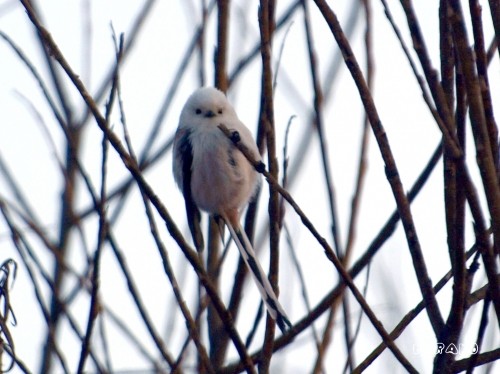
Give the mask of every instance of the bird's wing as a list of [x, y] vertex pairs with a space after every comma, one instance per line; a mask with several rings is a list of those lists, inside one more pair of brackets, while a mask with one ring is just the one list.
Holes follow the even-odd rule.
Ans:
[[176, 163], [176, 167], [174, 167], [174, 172], [180, 173], [180, 175], [175, 175], [175, 177], [182, 190], [184, 196], [187, 218], [189, 226], [195, 246], [198, 251], [202, 251], [204, 247], [204, 242], [200, 224], [201, 214], [192, 197], [191, 185], [192, 165], [193, 160], [192, 145], [190, 139], [191, 132], [187, 129], [179, 129], [175, 135], [174, 148], [174, 163]]

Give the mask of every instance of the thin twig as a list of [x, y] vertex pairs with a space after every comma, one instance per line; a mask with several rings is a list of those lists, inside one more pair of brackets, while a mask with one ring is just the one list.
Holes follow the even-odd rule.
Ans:
[[[274, 0], [261, 0], [258, 15], [260, 35], [261, 40], [260, 45], [261, 58], [262, 62], [261, 95], [259, 121], [259, 125], [265, 135], [265, 140], [268, 153], [268, 161], [270, 173], [276, 180], [278, 177], [278, 163], [277, 158], [273, 92], [272, 51], [272, 42], [275, 29], [275, 7], [276, 5]], [[280, 226], [280, 199], [277, 191], [269, 184], [269, 201], [268, 206], [270, 241], [270, 254], [269, 277], [270, 282], [276, 294], [279, 295], [278, 284], [279, 260]], [[259, 364], [259, 373], [268, 373], [272, 356], [275, 330], [275, 322], [268, 314], [267, 319], [265, 335], [262, 352], [263, 352], [262, 359]]]
[[[202, 282], [224, 323], [226, 330], [230, 335], [240, 356], [245, 363], [248, 371], [253, 372], [252, 362], [232, 322], [232, 319], [218, 296], [216, 291], [199, 261], [198, 257], [194, 250], [189, 247], [171, 217], [141, 173], [137, 164], [126, 151], [115, 133], [106, 127], [106, 121], [98, 109], [96, 104], [77, 75], [73, 71], [65, 59], [49, 33], [42, 25], [32, 10], [28, 0], [20, 0], [25, 8], [30, 19], [35, 26], [37, 30], [42, 36], [47, 46], [51, 51], [53, 56], [58, 62], [71, 80], [91, 111], [99, 128], [105, 134], [107, 139], [119, 155], [124, 164], [133, 176], [136, 182], [148, 197], [164, 221], [169, 231], [197, 273], [199, 278]], [[114, 240], [111, 241], [108, 234], [108, 239], [113, 248], [113, 244]], [[117, 256], [119, 252], [114, 250]], [[122, 260], [120, 264], [125, 264]]]
[[321, 236], [312, 223], [303, 212], [289, 193], [281, 187], [274, 177], [266, 170], [264, 164], [260, 161], [256, 161], [246, 146], [239, 142], [239, 136], [235, 136], [226, 126], [220, 123], [219, 127], [223, 133], [231, 139], [238, 148], [255, 168], [259, 172], [263, 174], [270, 186], [285, 198], [302, 220], [303, 224], [311, 233], [322, 247], [328, 260], [333, 264], [347, 286], [351, 291], [370, 321], [384, 341], [390, 348], [394, 355], [408, 371], [416, 373], [416, 371], [390, 338], [388, 333], [380, 322], [376, 317], [372, 310], [360, 292], [336, 255], [325, 239]]
[[[500, 253], [500, 189], [496, 172], [496, 162], [493, 158], [492, 147], [498, 148], [497, 139], [490, 139], [488, 132], [480, 86], [474, 65], [472, 52], [468, 44], [467, 34], [460, 3], [455, 0], [450, 0], [450, 19], [458, 55], [464, 75], [468, 101], [470, 117], [476, 148], [476, 158], [482, 180], [492, 224], [495, 253]], [[497, 279], [497, 262], [493, 259], [493, 255], [488, 250], [484, 255], [485, 268], [488, 279], [492, 286], [492, 299], [498, 319], [500, 319], [500, 286]]]
[[342, 52], [346, 64], [356, 84], [380, 150], [385, 166], [385, 172], [393, 193], [403, 226], [417, 279], [423, 296], [427, 304], [426, 309], [432, 326], [437, 335], [442, 330], [444, 323], [438, 304], [432, 290], [432, 284], [430, 280], [415, 226], [409, 203], [402, 184], [393, 154], [390, 147], [387, 136], [370, 92], [353, 52], [336, 16], [325, 0], [314, 0], [318, 7], [329, 27]]
[[[90, 301], [88, 321], [85, 336], [82, 343], [82, 347], [77, 372], [82, 373], [84, 369], [86, 359], [88, 354], [93, 327], [100, 312], [100, 302], [99, 298], [100, 280], [100, 263], [101, 255], [107, 232], [106, 204], [107, 206], [106, 190], [108, 150], [108, 143], [106, 137], [102, 136], [102, 148], [101, 179], [100, 201], [97, 207], [97, 212], [99, 219], [97, 245], [93, 258], [91, 299]], [[123, 36], [120, 41], [120, 46], [116, 53], [116, 58], [117, 62], [113, 82], [106, 107], [106, 121], [108, 128], [116, 95], [118, 84], [118, 68], [123, 52]]]
[[[390, 334], [392, 339], [396, 340], [404, 331], [407, 326], [412, 322], [425, 307], [425, 302], [423, 299], [403, 317]], [[360, 373], [366, 369], [386, 348], [385, 344], [381, 343], [378, 347], [367, 356], [355, 369], [352, 373]], [[452, 270], [450, 270], [438, 281], [434, 287], [434, 292], [437, 294], [453, 276]], [[476, 245], [467, 252], [467, 259], [477, 251]]]

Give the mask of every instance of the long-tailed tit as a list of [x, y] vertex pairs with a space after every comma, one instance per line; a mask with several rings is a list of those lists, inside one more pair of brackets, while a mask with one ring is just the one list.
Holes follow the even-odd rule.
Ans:
[[211, 214], [220, 216], [225, 222], [233, 239], [237, 246], [256, 283], [270, 315], [275, 320], [282, 331], [286, 330], [291, 324], [278, 300], [245, 232], [241, 227], [239, 219], [240, 211], [254, 195], [258, 184], [258, 174], [245, 157], [223, 133], [217, 126], [221, 124], [238, 133], [241, 141], [251, 150], [255, 159], [260, 159], [258, 149], [250, 131], [238, 118], [233, 108], [221, 91], [211, 87], [205, 87], [197, 90], [189, 97], [182, 111], [174, 142], [173, 173], [176, 181], [183, 193], [189, 225], [197, 250], [203, 249], [203, 239], [199, 225], [200, 215], [198, 208]]

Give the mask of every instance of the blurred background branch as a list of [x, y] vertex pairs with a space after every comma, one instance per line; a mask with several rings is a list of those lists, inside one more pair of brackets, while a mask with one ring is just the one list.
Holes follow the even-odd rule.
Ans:
[[[90, 372], [303, 372], [326, 373], [357, 372], [493, 372], [497, 366], [500, 317], [500, 159], [496, 113], [500, 99], [499, 1], [392, 2], [365, 0], [351, 2], [208, 0], [173, 2], [146, 1], [139, 5], [81, 0], [72, 4], [52, 1], [6, 0], [0, 3], [1, 104], [0, 171], [0, 331], [0, 363], [2, 371], [55, 373]], [[242, 119], [255, 135], [267, 171], [257, 198], [244, 213], [246, 229], [294, 326], [284, 336], [275, 330], [274, 321], [265, 315], [257, 293], [237, 252], [212, 217], [203, 218], [207, 248], [199, 254], [190, 243], [181, 195], [176, 191], [170, 169], [173, 134], [183, 101], [199, 85], [214, 85], [226, 93]]]

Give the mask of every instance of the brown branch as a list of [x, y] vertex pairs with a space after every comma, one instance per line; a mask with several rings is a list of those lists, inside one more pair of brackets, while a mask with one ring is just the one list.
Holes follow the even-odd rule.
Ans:
[[[401, 4], [405, 13], [410, 33], [411, 33], [414, 49], [418, 57], [437, 110], [439, 114], [440, 121], [436, 121], [444, 137], [446, 145], [457, 159], [462, 156], [456, 137], [453, 131], [453, 115], [449, 106], [446, 95], [438, 79], [437, 71], [433, 68], [420, 27], [418, 20], [415, 14], [411, 0], [401, 0]], [[386, 9], [388, 9], [386, 4]]]
[[[128, 289], [142, 319], [162, 358], [171, 366], [173, 366], [174, 361], [170, 353], [166, 350], [165, 345], [151, 320], [149, 315], [140, 296], [140, 294], [123, 255], [114, 237], [110, 223], [106, 220], [105, 225], [107, 226], [106, 239], [108, 242], [118, 263], [120, 269], [125, 277]], [[89, 177], [77, 160], [77, 164], [81, 176], [86, 186], [94, 205], [95, 210], [99, 210], [99, 204], [97, 194], [94, 190]], [[105, 124], [107, 120], [101, 117]], [[105, 126], [103, 127], [108, 131], [111, 131]], [[113, 134], [117, 140], [116, 135]]]
[[[260, 48], [262, 64], [261, 91], [261, 98], [259, 120], [259, 126], [263, 130], [268, 153], [268, 161], [270, 173], [276, 180], [278, 177], [278, 162], [277, 158], [275, 124], [274, 120], [273, 81], [272, 63], [271, 56], [273, 35], [275, 28], [275, 7], [276, 5], [274, 0], [261, 0], [258, 15], [260, 35]], [[270, 282], [276, 294], [279, 295], [278, 283], [279, 261], [280, 226], [280, 200], [278, 192], [269, 185], [269, 201], [268, 206], [270, 241], [270, 254], [269, 277]], [[275, 330], [275, 322], [268, 314], [267, 319], [265, 335], [262, 352], [262, 358], [259, 364], [259, 373], [268, 373], [272, 356]]]
[[[130, 28], [126, 33], [127, 37], [124, 47], [123, 55], [121, 60], [122, 64], [126, 61], [137, 41], [148, 16], [151, 15], [155, 4], [159, 0], [145, 0], [140, 10], [138, 10]], [[107, 72], [100, 85], [93, 96], [95, 102], [100, 102], [108, 92], [114, 78], [115, 66], [115, 61], [112, 61]], [[85, 111], [80, 122], [80, 126], [84, 126], [88, 121], [92, 114], [89, 108], [85, 107]]]
[[500, 347], [491, 351], [475, 355], [471, 357], [464, 359], [458, 360], [453, 364], [452, 371], [454, 373], [459, 373], [465, 371], [469, 366], [471, 361], [475, 361], [475, 367], [491, 363], [500, 359]]
[[[469, 112], [476, 149], [476, 158], [482, 180], [492, 224], [495, 253], [500, 253], [500, 191], [496, 169], [496, 163], [493, 159], [492, 148], [492, 141], [497, 148], [497, 140], [489, 138], [479, 81], [475, 69], [473, 56], [467, 40], [467, 34], [460, 3], [455, 0], [450, 0], [450, 20], [452, 25], [453, 35], [457, 49], [457, 54], [461, 64], [470, 108]], [[489, 281], [492, 285], [492, 297], [497, 315], [500, 319], [500, 287], [495, 276], [498, 272], [496, 262], [491, 253], [487, 251], [484, 255], [486, 273]]]
[[[323, 172], [325, 179], [325, 185], [328, 198], [332, 237], [336, 254], [341, 260], [344, 266], [347, 266], [344, 249], [341, 242], [338, 224], [337, 204], [335, 197], [335, 191], [329, 158], [327, 141], [324, 130], [323, 109], [323, 95], [318, 76], [317, 61], [310, 21], [309, 9], [306, 1], [302, 1], [302, 5], [304, 16], [304, 23], [312, 84], [314, 96], [313, 100], [314, 114], [313, 124], [315, 125], [319, 140]], [[333, 323], [339, 303], [333, 303], [329, 316], [323, 332], [323, 338], [318, 349], [318, 354], [313, 372], [317, 373], [322, 369], [324, 357], [327, 349], [330, 343], [331, 334], [333, 327]], [[343, 298], [344, 326], [348, 356], [348, 361], [352, 362], [351, 350], [348, 348], [350, 339], [350, 323], [347, 298]]]
[[[466, 295], [468, 291], [466, 275], [465, 252], [465, 198], [463, 176], [459, 163], [448, 147], [445, 146], [443, 160], [444, 174], [443, 172], [444, 186], [445, 212], [448, 247], [453, 277], [453, 291], [450, 311], [444, 328], [437, 340], [447, 346], [451, 344], [457, 345], [463, 328]], [[439, 12], [440, 28], [440, 44], [442, 85], [447, 101], [448, 108], [454, 108], [454, 87], [455, 57], [451, 26], [449, 21], [447, 0], [442, 0], [440, 4]], [[455, 116], [454, 131], [457, 135], [460, 146], [465, 156], [465, 125], [462, 117], [458, 115], [461, 108], [457, 108], [457, 115]], [[451, 355], [436, 355], [434, 364], [437, 371], [444, 371], [455, 358]], [[457, 105], [461, 104], [458, 100], [462, 95], [461, 91], [457, 96]], [[459, 72], [460, 68], [457, 63], [456, 71]]]
[[104, 305], [102, 313], [111, 320], [115, 324], [117, 329], [121, 331], [123, 335], [127, 338], [136, 346], [138, 351], [143, 357], [149, 361], [151, 365], [157, 373], [161, 373], [163, 362], [163, 358], [156, 358], [152, 352], [151, 354], [144, 344], [141, 344], [141, 339], [132, 332], [131, 327], [128, 323], [128, 320], [126, 321], [121, 320], [118, 315]]
[[42, 25], [32, 10], [30, 4], [27, 0], [20, 0], [27, 12], [28, 16], [42, 37], [48, 48], [50, 48], [52, 55], [58, 62], [66, 73], [78, 91], [95, 118], [97, 124], [108, 140], [120, 157], [125, 166], [133, 176], [136, 182], [143, 191], [154, 206], [164, 221], [168, 230], [183, 252], [190, 263], [193, 267], [215, 306], [224, 323], [226, 330], [230, 335], [241, 358], [245, 364], [248, 371], [253, 372], [252, 362], [248, 355], [244, 346], [232, 322], [232, 318], [228, 313], [199, 260], [195, 251], [189, 247], [170, 215], [150, 186], [145, 180], [141, 173], [137, 164], [126, 151], [115, 133], [107, 128], [105, 119], [101, 114], [96, 104], [77, 75], [73, 71], [65, 59], [49, 33]]
[[[12, 241], [24, 265], [33, 286], [34, 294], [41, 311], [44, 320], [49, 327], [50, 317], [49, 311], [46, 307], [41, 288], [38, 283], [37, 277], [31, 263], [26, 257], [25, 250], [30, 256], [34, 253], [28, 242], [18, 227], [13, 222], [8, 211], [6, 202], [0, 196], [0, 210], [7, 224], [12, 235]], [[68, 374], [69, 370], [66, 361], [60, 348], [53, 330], [48, 330], [47, 334], [52, 341], [53, 350], [63, 371]], [[72, 317], [66, 309], [66, 304], [60, 300], [56, 301], [62, 306], [62, 313], [66, 314], [70, 326], [80, 340], [84, 338], [79, 331], [79, 328]], [[47, 283], [51, 291], [54, 292], [54, 286], [53, 282], [48, 275], [44, 273], [40, 264], [36, 262], [36, 264], [40, 269], [43, 278]], [[90, 354], [97, 368], [101, 368], [100, 364], [97, 360], [92, 350]]]
[[[341, 282], [328, 293], [303, 319], [296, 322], [290, 332], [276, 339], [274, 346], [274, 350], [276, 351], [286, 346], [297, 336], [307, 328], [326, 311], [330, 308], [332, 304], [343, 294], [346, 286], [345, 282]], [[386, 241], [395, 231], [400, 218], [398, 212], [395, 211], [363, 254], [353, 265], [349, 273], [352, 279], [358, 276], [363, 269], [370, 263]], [[436, 148], [426, 166], [408, 193], [408, 197], [411, 203], [416, 198], [429, 178], [441, 157], [443, 147], [441, 143]], [[240, 363], [230, 365], [220, 371], [223, 373], [231, 373], [241, 371], [244, 366]], [[256, 363], [260, 356], [260, 352], [257, 352], [251, 356]]]
[[[214, 65], [215, 69], [214, 84], [217, 88], [226, 93], [228, 89], [227, 72], [227, 58], [229, 43], [229, 30], [230, 0], [217, 0], [217, 42], [214, 54]], [[224, 332], [223, 324], [214, 306], [209, 304], [207, 310], [208, 333], [210, 345], [210, 358], [215, 369], [221, 368], [226, 355], [229, 338]], [[219, 273], [221, 238], [219, 224], [213, 217], [209, 217], [207, 253], [207, 272], [211, 279], [215, 287], [220, 288], [219, 283]], [[200, 64], [200, 70], [203, 70], [204, 64]]]
[[[241, 59], [233, 70], [229, 75], [228, 80], [228, 86], [231, 86], [238, 77], [247, 67], [259, 54], [261, 46], [259, 40], [247, 55]], [[291, 19], [299, 8], [302, 0], [297, 0], [289, 6], [284, 12], [282, 16], [277, 20], [276, 25], [276, 31], [282, 29]]]
[[230, 9], [229, 11], [230, 0], [217, 0], [217, 6], [218, 10], [217, 15], [217, 45], [215, 53], [215, 77], [214, 81], [217, 88], [224, 92], [226, 92], [228, 88], [227, 69], [227, 57], [229, 33], [229, 17]]
[[[185, 76], [188, 70], [189, 62], [195, 52], [203, 43], [203, 39], [205, 27], [204, 23], [207, 19], [203, 18], [202, 23], [196, 30], [183, 55], [176, 71], [173, 75], [173, 80], [168, 86], [168, 88], [156, 114], [147, 138], [141, 152], [138, 157], [139, 161], [139, 165], [142, 171], [153, 165], [170, 149], [173, 142], [173, 137], [167, 140], [159, 150], [152, 154], [151, 153], [156, 140], [159, 139], [159, 133], [162, 127], [166, 115], [177, 93], [182, 80]], [[108, 197], [109, 201], [119, 196], [120, 201], [116, 204], [117, 208], [114, 211], [110, 221], [114, 222], [120, 214], [125, 201], [129, 194], [129, 189], [133, 184], [133, 178], [129, 178], [128, 181], [114, 191], [110, 192]], [[135, 37], [138, 31], [135, 27], [128, 36], [124, 49], [122, 60], [124, 60], [128, 51], [130, 44], [129, 39]], [[214, 7], [215, 1], [212, 0], [205, 12], [205, 18], [209, 14]], [[94, 212], [92, 207], [80, 215], [80, 217]], [[143, 9], [141, 13], [141, 17], [147, 17], [147, 9]], [[140, 16], [136, 23], [140, 24]], [[95, 99], [96, 103], [99, 100]]]
[[[154, 240], [161, 258], [164, 270], [170, 283], [177, 303], [184, 317], [190, 336], [194, 342], [198, 352], [203, 372], [215, 373], [215, 370], [211, 363], [206, 349], [201, 340], [200, 335], [196, 321], [192, 316], [187, 306], [178, 283], [165, 246], [160, 237], [156, 222], [146, 195], [141, 192], [146, 214], [149, 224], [151, 234]], [[124, 137], [129, 153], [133, 159], [137, 162], [137, 158], [135, 155], [129, 135], [125, 113], [121, 96], [119, 77], [117, 73], [117, 91], [121, 120], [124, 132]], [[171, 368], [172, 373], [177, 373], [179, 369], [181, 354], [179, 358]], [[186, 348], [187, 343], [191, 339], [186, 339]], [[119, 60], [119, 54], [116, 59]], [[117, 60], [117, 67], [119, 65]]]
[[[358, 168], [354, 194], [351, 203], [351, 209], [348, 228], [347, 240], [343, 262], [344, 266], [348, 266], [353, 251], [357, 219], [360, 207], [367, 165], [368, 161], [367, 158], [369, 139], [369, 123], [368, 118], [365, 113], [363, 123]], [[374, 59], [372, 39], [373, 29], [372, 13], [370, 0], [362, 0], [366, 23], [364, 36], [366, 59], [366, 77], [368, 89], [372, 90], [374, 75]], [[344, 368], [344, 372], [354, 369], [355, 361], [353, 347], [359, 333], [361, 325], [361, 319], [362, 315], [360, 313], [357, 323], [356, 331], [352, 337], [346, 336], [348, 357]], [[368, 266], [367, 270], [365, 287], [362, 295], [366, 297], [367, 288], [369, 283], [370, 266]], [[349, 315], [348, 311], [344, 311], [344, 320]], [[348, 299], [344, 297], [344, 304]], [[346, 323], [346, 327], [350, 325]]]
[[[478, 330], [478, 332], [474, 349], [476, 353], [480, 353], [484, 337], [488, 323], [488, 315], [490, 303], [491, 301], [489, 297], [485, 297], [483, 304], [483, 309], [481, 314], [481, 318]], [[467, 369], [467, 374], [471, 374], [476, 366], [478, 355], [476, 354], [472, 356]]]
[[220, 124], [219, 127], [223, 133], [231, 139], [238, 148], [245, 156], [255, 168], [258, 172], [262, 173], [271, 187], [279, 193], [291, 206], [300, 217], [304, 225], [311, 233], [322, 247], [328, 260], [333, 264], [347, 286], [351, 291], [372, 324], [384, 341], [389, 347], [394, 355], [403, 366], [410, 372], [416, 373], [416, 371], [390, 338], [389, 335], [381, 323], [376, 317], [372, 310], [354, 283], [351, 277], [325, 239], [321, 236], [312, 223], [303, 212], [289, 193], [281, 187], [274, 177], [266, 170], [264, 164], [260, 161], [256, 161], [251, 153], [246, 146], [239, 142], [239, 137], [227, 128], [224, 124]]
[[391, 187], [402, 222], [420, 289], [427, 304], [426, 309], [432, 326], [437, 336], [445, 325], [432, 288], [432, 284], [428, 275], [427, 269], [414, 224], [409, 202], [405, 193], [391, 149], [383, 126], [360, 68], [335, 14], [324, 0], [314, 0], [318, 7], [329, 27], [342, 52], [346, 64], [358, 88], [360, 96], [364, 106], [384, 161], [386, 175]]
[[[86, 332], [82, 343], [82, 347], [78, 366], [77, 373], [82, 373], [85, 366], [85, 362], [89, 352], [90, 343], [94, 325], [101, 309], [99, 293], [100, 287], [100, 271], [101, 255], [105, 240], [107, 231], [106, 204], [107, 206], [107, 171], [108, 149], [108, 143], [104, 135], [101, 142], [102, 146], [101, 179], [100, 200], [96, 210], [99, 218], [97, 242], [97, 247], [93, 256], [91, 277], [92, 281], [91, 298], [90, 302], [88, 320]], [[121, 59], [123, 55], [123, 35], [121, 36], [119, 49], [116, 52], [116, 65], [114, 77], [106, 107], [106, 112], [105, 121], [109, 128], [110, 119], [118, 88], [118, 71]]]
[[[390, 334], [392, 339], [396, 340], [425, 307], [425, 303], [423, 299], [403, 317]], [[383, 342], [372, 351], [356, 368], [352, 373], [361, 373], [378, 357], [382, 354], [386, 347]], [[440, 292], [453, 275], [453, 271], [450, 270], [438, 281], [434, 287], [434, 291], [436, 294]], [[476, 245], [467, 252], [467, 259], [477, 251]]]
[[481, 94], [484, 110], [486, 125], [491, 145], [491, 152], [497, 173], [500, 178], [499, 161], [499, 148], [496, 139], [498, 139], [498, 128], [494, 117], [493, 106], [488, 75], [488, 62], [486, 53], [481, 13], [481, 7], [478, 0], [471, 0], [469, 3], [469, 8], [471, 15], [472, 27], [474, 38], [474, 44], [475, 60], [478, 78]]
[[497, 49], [500, 57], [500, 1], [498, 0], [489, 0], [489, 4], [491, 16], [493, 21], [493, 24], [497, 41]]

